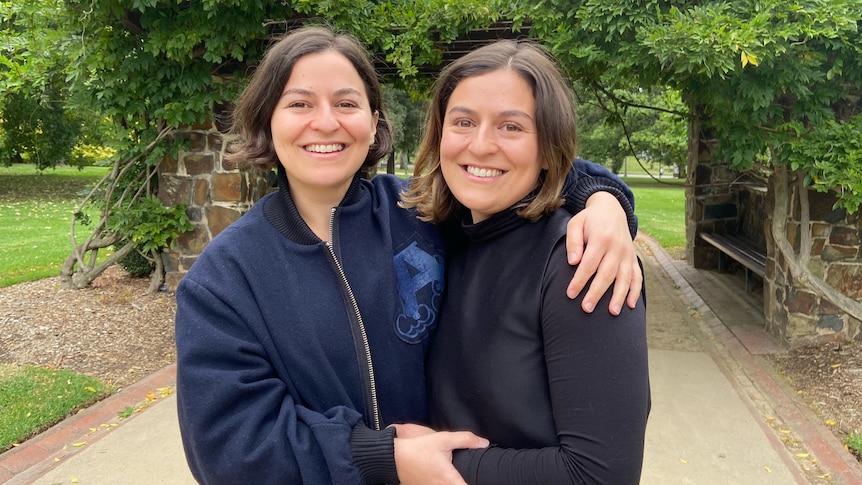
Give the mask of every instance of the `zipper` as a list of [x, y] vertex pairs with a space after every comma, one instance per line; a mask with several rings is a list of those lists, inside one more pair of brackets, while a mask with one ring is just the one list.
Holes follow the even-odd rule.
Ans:
[[376, 383], [373, 364], [369, 342], [365, 326], [354, 294], [350, 286], [340, 261], [336, 256], [333, 244], [334, 226], [334, 221], [336, 212], [336, 208], [332, 208], [329, 224], [329, 237], [325, 244], [332, 258], [348, 296], [355, 315], [357, 320], [363, 346], [370, 386], [372, 421], [373, 429], [380, 430], [380, 416], [378, 399], [376, 389]]

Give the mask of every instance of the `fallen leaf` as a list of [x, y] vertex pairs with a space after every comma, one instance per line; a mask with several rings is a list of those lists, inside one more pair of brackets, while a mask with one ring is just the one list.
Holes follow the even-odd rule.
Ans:
[[836, 420], [832, 419], [830, 419], [823, 422], [828, 426], [834, 426], [837, 424]]
[[801, 458], [805, 458], [811, 455], [809, 454], [811, 453], [797, 453], [796, 456]]
[[771, 473], [772, 471], [769, 466], [764, 466], [764, 470], [765, 469], [767, 473]]
[[830, 367], [834, 369], [837, 368], [841, 367], [843, 365], [840, 363], [836, 363], [838, 364], [832, 364]]
[[82, 442], [73, 443], [72, 446], [75, 447], [80, 447], [86, 445], [87, 443], [86, 441], [82, 441]]
[[148, 392], [146, 395], [146, 399], [148, 402], [152, 402], [157, 400], [157, 399], [154, 392]]
[[687, 464], [688, 462], [688, 461], [682, 458], [680, 458], [680, 462], [684, 464]]

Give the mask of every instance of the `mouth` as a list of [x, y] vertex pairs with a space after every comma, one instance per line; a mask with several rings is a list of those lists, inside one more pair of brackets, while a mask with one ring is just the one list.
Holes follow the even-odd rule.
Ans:
[[336, 152], [344, 150], [345, 146], [344, 144], [335, 143], [333, 144], [316, 144], [306, 145], [304, 148], [305, 151], [313, 153], [322, 153], [324, 154]]
[[491, 178], [500, 176], [504, 174], [504, 171], [496, 169], [485, 168], [481, 168], [467, 165], [465, 168], [466, 172], [471, 175], [480, 178]]

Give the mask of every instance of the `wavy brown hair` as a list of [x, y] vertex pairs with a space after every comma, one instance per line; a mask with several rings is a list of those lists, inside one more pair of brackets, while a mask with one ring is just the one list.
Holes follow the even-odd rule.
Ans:
[[347, 34], [337, 34], [326, 28], [314, 26], [293, 30], [270, 47], [253, 75], [249, 84], [240, 96], [232, 115], [230, 134], [233, 139], [225, 158], [235, 163], [244, 163], [269, 168], [275, 167], [278, 162], [271, 135], [271, 118], [279, 99], [297, 61], [305, 55], [329, 51], [338, 52], [348, 59], [356, 69], [365, 87], [371, 110], [379, 113], [376, 135], [363, 164], [363, 168], [373, 166], [392, 149], [392, 133], [383, 109], [383, 99], [380, 85], [375, 71], [366, 51], [355, 37]]
[[576, 154], [576, 135], [575, 104], [570, 87], [548, 52], [534, 42], [503, 40], [479, 48], [456, 60], [443, 69], [435, 83], [427, 114], [425, 131], [416, 158], [414, 176], [409, 187], [402, 195], [401, 207], [416, 208], [421, 220], [438, 223], [450, 218], [462, 207], [447, 186], [440, 168], [440, 147], [443, 123], [448, 103], [452, 93], [462, 80], [499, 70], [511, 70], [525, 80], [531, 88], [535, 101], [540, 160], [546, 162], [548, 167], [539, 181], [541, 187], [535, 197], [519, 204], [518, 216], [534, 220], [562, 205], [561, 190]]

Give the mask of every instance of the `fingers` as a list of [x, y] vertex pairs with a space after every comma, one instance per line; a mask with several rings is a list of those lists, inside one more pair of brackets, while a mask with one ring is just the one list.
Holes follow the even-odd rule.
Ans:
[[[583, 211], [571, 218], [567, 224], [566, 246], [569, 264], [573, 265], [579, 263], [584, 250], [585, 241], [584, 237], [586, 216]], [[584, 279], [580, 286], [576, 288], [575, 295], [579, 293], [587, 279]]]
[[633, 262], [631, 283], [627, 300], [627, 304], [629, 308], [634, 309], [637, 303], [640, 298], [643, 286], [644, 277], [640, 266], [637, 262], [637, 258], [635, 258], [634, 264]]
[[[637, 257], [633, 245], [629, 245], [627, 254], [622, 257], [622, 261], [617, 265], [616, 260], [607, 257], [603, 258], [597, 270], [596, 275], [585, 296], [582, 305], [585, 312], [590, 313], [589, 307], [593, 309], [612, 283], [614, 285], [608, 309], [611, 314], [620, 315], [624, 304], [630, 308], [635, 308], [640, 297], [643, 286], [643, 274], [637, 261]], [[585, 260], [589, 256], [585, 254]]]
[[621, 312], [623, 304], [627, 302], [626, 298], [629, 292], [629, 288], [631, 281], [630, 267], [624, 264], [621, 264], [616, 275], [613, 291], [609, 307], [609, 312], [613, 315], [619, 315]]
[[[608, 258], [604, 258], [595, 273], [595, 276], [588, 289], [584, 297], [582, 304], [582, 309], [587, 313], [591, 313], [596, 307], [597, 303], [615, 280], [619, 266]], [[616, 307], [621, 307], [627, 292], [627, 284], [626, 291], [617, 301], [612, 300], [609, 308], [612, 314], [618, 315], [620, 310]]]
[[440, 435], [447, 435], [448, 440], [446, 440], [451, 449], [468, 449], [487, 448], [491, 443], [486, 439], [478, 436], [471, 432], [462, 431], [460, 432], [441, 432]]
[[[566, 290], [567, 296], [572, 299], [576, 298], [585, 287], [588, 281], [596, 271], [600, 260], [588, 248], [576, 270], [575, 273]], [[592, 309], [588, 310], [584, 309], [589, 313]], [[592, 302], [594, 308], [595, 301]]]

